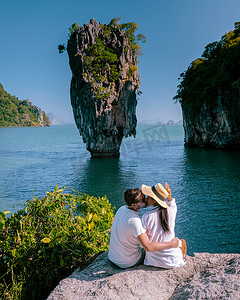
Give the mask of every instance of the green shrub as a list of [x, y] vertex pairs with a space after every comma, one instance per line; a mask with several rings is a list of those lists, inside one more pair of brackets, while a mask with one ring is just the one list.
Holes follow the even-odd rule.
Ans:
[[[119, 60], [117, 56], [113, 51], [113, 50], [108, 47], [106, 47], [103, 43], [100, 38], [96, 38], [96, 43], [91, 46], [87, 47], [86, 54], [83, 58], [84, 66], [84, 70], [88, 73], [93, 74], [98, 78], [98, 82], [102, 82], [102, 80], [105, 80], [106, 76], [106, 72], [109, 73], [109, 80], [114, 82], [118, 80], [119, 75], [120, 75], [118, 71], [117, 64]], [[99, 77], [99, 76], [103, 76], [104, 78]]]
[[31, 201], [27, 201], [24, 209], [7, 217], [8, 211], [0, 212], [0, 299], [44, 299], [51, 291], [60, 280], [70, 275], [73, 270], [82, 265], [88, 258], [101, 251], [105, 251], [108, 249], [109, 237], [109, 233], [114, 215], [110, 204], [106, 196], [101, 198], [92, 197], [86, 194], [82, 195], [78, 194], [63, 194], [64, 189], [58, 189], [58, 185], [53, 191], [49, 192], [43, 199], [35, 198]]
[[69, 29], [71, 35], [80, 27], [77, 23], [73, 23], [68, 29]]
[[127, 73], [128, 77], [131, 77], [129, 78], [134, 77], [134, 73], [138, 71], [138, 66], [136, 65], [130, 65]]

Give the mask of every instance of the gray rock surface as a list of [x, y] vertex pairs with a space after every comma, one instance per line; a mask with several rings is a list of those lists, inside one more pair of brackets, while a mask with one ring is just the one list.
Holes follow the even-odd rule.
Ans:
[[107, 258], [107, 253], [103, 253], [94, 260], [92, 264], [82, 271], [77, 270], [73, 272], [71, 276], [61, 281], [48, 297], [47, 300], [58, 300], [97, 299], [101, 300], [114, 299], [128, 300], [135, 299], [181, 300], [192, 299], [233, 299], [235, 300], [240, 299], [240, 254], [212, 254], [206, 253], [196, 254], [192, 257], [187, 256], [185, 265], [181, 267], [173, 269], [163, 269], [141, 265], [123, 270], [112, 265]]
[[42, 110], [40, 108], [36, 107], [36, 109], [39, 121], [40, 125], [40, 127], [44, 127], [44, 123], [43, 114]]
[[236, 88], [229, 91], [221, 92], [219, 91], [217, 102], [214, 108], [210, 109], [204, 104], [199, 108], [199, 112], [192, 120], [192, 110], [191, 106], [182, 104], [183, 119], [183, 123], [185, 134], [185, 144], [188, 146], [195, 146], [217, 148], [221, 149], [228, 148], [240, 148], [240, 89]]
[[[118, 156], [122, 138], [136, 134], [136, 109], [137, 101], [136, 96], [140, 83], [139, 73], [137, 67], [137, 58], [134, 52], [130, 46], [125, 32], [116, 26], [112, 26], [107, 33], [104, 26], [92, 19], [88, 23], [78, 27], [71, 36], [68, 42], [67, 50], [69, 58], [69, 62], [72, 73], [71, 87], [70, 92], [71, 96], [71, 100], [75, 121], [78, 128], [79, 132], [92, 156]], [[106, 63], [107, 68], [102, 68], [96, 76], [96, 70], [86, 66], [85, 61], [89, 54], [88, 49], [97, 42], [99, 38], [103, 43], [111, 52], [117, 56], [117, 72], [121, 75], [115, 80], [111, 79], [111, 65]], [[95, 78], [101, 75], [101, 80]]]

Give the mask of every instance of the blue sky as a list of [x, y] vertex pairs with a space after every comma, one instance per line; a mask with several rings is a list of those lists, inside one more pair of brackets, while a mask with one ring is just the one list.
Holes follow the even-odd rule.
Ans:
[[240, 0], [204, 0], [200, 1], [190, 0], [156, 0], [152, 1], [132, 0], [113, 1], [107, 0], [73, 1], [44, 1], [13, 0], [1, 2], [0, 35], [0, 81], [9, 93], [17, 96], [20, 100], [27, 99], [47, 112], [52, 112], [63, 120], [69, 122], [73, 121], [72, 111], [70, 101], [70, 87], [71, 73], [68, 63], [67, 53], [59, 55], [57, 49], [58, 44], [67, 42], [68, 28], [75, 22], [81, 26], [92, 18], [103, 24], [108, 24], [113, 17], [121, 17], [123, 22], [136, 22], [140, 27], [137, 33], [142, 33], [147, 37], [147, 42], [141, 46], [143, 54], [140, 58], [139, 70], [141, 81], [140, 90], [144, 93], [140, 96], [137, 108], [137, 116], [139, 121], [157, 120], [165, 122], [171, 119], [178, 121], [182, 119], [180, 104], [175, 104], [172, 99], [176, 92], [179, 74], [185, 70], [194, 59], [201, 56], [205, 46], [209, 43], [220, 39], [222, 35], [234, 28], [234, 23], [240, 20]]

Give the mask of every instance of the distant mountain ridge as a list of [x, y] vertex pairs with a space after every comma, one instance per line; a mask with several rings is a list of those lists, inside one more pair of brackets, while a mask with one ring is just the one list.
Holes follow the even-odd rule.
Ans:
[[182, 126], [183, 124], [183, 120], [178, 120], [180, 121], [176, 122], [172, 120], [170, 120], [166, 122], [162, 122], [160, 118], [156, 118], [158, 119], [144, 120], [143, 120], [137, 123], [140, 125], [156, 125], [154, 124], [161, 125], [168, 125], [173, 126], [171, 125]]
[[30, 101], [26, 100], [21, 101], [16, 97], [11, 95], [5, 91], [1, 83], [0, 84], [0, 127], [43, 127], [51, 125], [50, 121], [45, 112], [38, 107], [33, 105]]
[[[62, 121], [62, 117], [54, 114], [53, 112], [49, 112], [51, 113], [47, 113], [47, 115], [51, 123], [51, 125], [60, 125], [71, 124], [67, 122], [63, 120]], [[72, 123], [73, 125], [73, 122]]]

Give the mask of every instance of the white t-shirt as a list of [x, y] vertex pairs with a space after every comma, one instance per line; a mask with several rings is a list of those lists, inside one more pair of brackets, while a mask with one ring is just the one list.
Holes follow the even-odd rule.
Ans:
[[[151, 211], [145, 213], [142, 217], [142, 223], [151, 242], [168, 242], [172, 240], [175, 236], [175, 230], [174, 232], [175, 225], [175, 221], [177, 210], [175, 199], [171, 201], [167, 201], [168, 206], [167, 211], [168, 209], [168, 215], [170, 232], [164, 232], [160, 222], [159, 213], [159, 208], [157, 207]], [[169, 268], [178, 267], [184, 265], [185, 263], [182, 256], [182, 252], [180, 248], [171, 248], [159, 251], [147, 252], [145, 257], [144, 264], [163, 268]]]
[[142, 252], [137, 237], [147, 231], [143, 228], [141, 220], [136, 211], [130, 209], [125, 206], [121, 206], [115, 215], [111, 230], [110, 242], [110, 246], [108, 254], [110, 260], [117, 265], [122, 268], [127, 268], [132, 266], [137, 263], [141, 256]]

